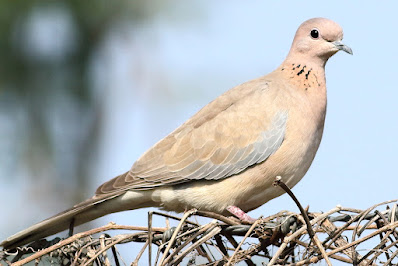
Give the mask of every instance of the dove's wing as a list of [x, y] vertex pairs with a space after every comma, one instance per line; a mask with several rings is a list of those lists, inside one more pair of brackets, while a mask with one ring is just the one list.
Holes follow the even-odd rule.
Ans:
[[[270, 84], [266, 82], [260, 82], [251, 82], [245, 83], [229, 91], [209, 104], [176, 130], [156, 144], [137, 160], [129, 172], [119, 176], [105, 183], [97, 189], [96, 195], [111, 193], [130, 189], [141, 190], [150, 189], [161, 186], [178, 184], [196, 180], [219, 180], [239, 173], [251, 166], [264, 161], [279, 148], [284, 139], [287, 117], [287, 112], [282, 110], [275, 113], [267, 112], [267, 108], [261, 106], [261, 97], [267, 97], [267, 91]], [[253, 101], [254, 105], [247, 104], [247, 101]]]

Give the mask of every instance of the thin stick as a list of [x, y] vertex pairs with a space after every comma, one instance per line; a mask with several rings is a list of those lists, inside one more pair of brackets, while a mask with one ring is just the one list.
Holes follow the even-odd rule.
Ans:
[[215, 235], [216, 246], [218, 247], [220, 251], [224, 256], [228, 257], [228, 253], [226, 248], [222, 241], [222, 239], [220, 235]]
[[398, 249], [397, 249], [386, 262], [384, 265], [390, 265], [392, 261], [398, 254]]
[[235, 250], [233, 254], [229, 259], [226, 265], [226, 266], [230, 266], [232, 262], [234, 257], [237, 253], [243, 244], [244, 242], [250, 235], [259, 222], [261, 220], [256, 220], [245, 235], [241, 242], [240, 242], [238, 246]]
[[315, 235], [315, 233], [312, 227], [308, 216], [306, 212], [303, 208], [301, 204], [293, 193], [281, 179], [281, 177], [279, 176], [277, 176], [274, 183], [274, 186], [280, 186], [293, 200], [296, 204], [300, 211], [305, 221], [307, 228], [307, 230], [311, 238], [312, 239]]
[[281, 187], [293, 200], [296, 204], [300, 211], [305, 221], [307, 228], [307, 232], [309, 233], [310, 237], [315, 243], [321, 252], [325, 260], [329, 266], [333, 266], [332, 265], [323, 247], [315, 233], [312, 227], [308, 216], [306, 211], [303, 208], [301, 204], [298, 200], [294, 194], [281, 179], [281, 177], [277, 175], [274, 185], [277, 185]]
[[[328, 218], [324, 220], [321, 225], [322, 229], [330, 236], [334, 234], [335, 231], [336, 233], [337, 228], [333, 223], [332, 224]], [[349, 257], [353, 262], [354, 258], [361, 258], [361, 256], [356, 252], [354, 248], [350, 249], [343, 250], [343, 253]], [[349, 243], [340, 235], [338, 235], [338, 236], [334, 242], [331, 243], [335, 243], [339, 248], [339, 246], [343, 246]]]
[[194, 234], [186, 240], [185, 241], [185, 242], [176, 248], [173, 253], [164, 260], [164, 264], [167, 265], [168, 262], [175, 256], [177, 256], [179, 251], [181, 250], [197, 237], [207, 231], [212, 229], [218, 225], [214, 222], [213, 222], [203, 226]]
[[146, 248], [147, 246], [148, 248], [149, 242], [149, 238], [148, 241], [146, 241], [144, 245], [141, 249], [136, 258], [132, 263], [131, 266], [138, 266], [139, 259], [140, 259]]
[[326, 262], [329, 266], [332, 266], [332, 264], [324, 248], [318, 238], [315, 234], [313, 238], [315, 243], [321, 252], [322, 255]]
[[[193, 250], [197, 248], [209, 239], [213, 237], [214, 235], [218, 234], [221, 230], [221, 228], [220, 227], [216, 227], [211, 230], [211, 231], [196, 242], [181, 253], [172, 263], [172, 265], [178, 265], [187, 254]], [[161, 264], [164, 265], [166, 264]]]
[[384, 250], [380, 250], [379, 252], [375, 253], [372, 259], [370, 259], [368, 264], [371, 265], [371, 264], [381, 253], [385, 252], [385, 250], [389, 250], [390, 248], [398, 243], [398, 240], [394, 240], [396, 241], [391, 241], [393, 242], [389, 245], [384, 248], [386, 249]]
[[149, 243], [148, 250], [148, 258], [149, 266], [153, 265], [152, 264], [152, 221], [153, 213], [154, 212], [150, 211], [148, 213], [148, 245]]
[[[107, 248], [106, 250], [105, 240], [105, 236], [103, 233], [99, 238], [99, 239], [101, 250], [103, 250], [102, 255], [103, 257], [104, 255], [105, 261], [106, 262], [104, 262], [106, 266], [110, 266], [110, 262], [108, 257], [106, 253]], [[101, 254], [101, 252], [100, 254], [99, 252], [97, 257]]]
[[163, 263], [166, 258], [166, 257], [172, 246], [173, 245], [178, 233], [181, 229], [186, 219], [190, 216], [196, 212], [196, 209], [193, 209], [186, 212], [185, 213], [173, 234], [164, 252], [159, 264], [162, 265], [163, 265]]
[[[398, 222], [397, 222], [390, 224], [383, 227], [378, 230], [373, 232], [367, 236], [363, 238], [350, 243], [345, 246], [337, 248], [327, 253], [328, 256], [332, 256], [331, 255], [342, 251], [343, 250], [359, 244], [377, 235], [381, 232], [382, 232], [393, 229], [394, 228], [398, 226]], [[313, 257], [315, 258], [308, 259], [304, 261], [298, 262], [294, 265], [298, 266], [302, 265], [306, 265], [310, 263], [316, 263], [317, 261], [317, 257]], [[270, 265], [272, 264], [267, 264]]]
[[[168, 214], [169, 213], [163, 213], [155, 211], [152, 211], [152, 213], [160, 216], [167, 217], [173, 219], [177, 221], [181, 221], [181, 217], [176, 216]], [[194, 222], [187, 220], [184, 222], [195, 226], [200, 226], [200, 225]]]
[[[306, 231], [307, 227], [303, 226], [302, 227], [288, 237], [285, 237], [284, 241], [283, 242], [277, 251], [273, 256], [271, 260], [268, 264], [268, 266], [274, 265], [279, 256], [283, 251], [286, 247], [288, 243], [292, 241], [300, 235], [305, 231]], [[324, 219], [332, 214], [337, 212], [341, 210], [341, 206], [337, 206], [329, 211], [320, 215], [312, 220], [310, 224], [315, 224], [320, 221]], [[330, 255], [327, 252], [328, 256]]]
[[327, 253], [328, 255], [337, 253], [338, 252], [342, 251], [342, 250], [359, 244], [385, 231], [390, 230], [398, 226], [398, 222], [394, 222], [396, 223], [389, 224], [383, 227], [376, 231], [375, 231], [368, 235], [362, 238], [352, 242], [347, 245], [343, 247], [338, 248], [332, 251]]
[[[126, 226], [118, 225], [114, 223], [109, 223], [107, 225], [80, 233], [78, 233], [49, 247], [39, 251], [24, 259], [11, 264], [17, 266], [22, 265], [39, 258], [42, 256], [47, 254], [55, 250], [71, 243], [78, 239], [94, 234], [109, 230], [118, 230], [122, 229], [133, 230], [138, 230], [147, 229], [146, 227], [130, 226]], [[152, 228], [157, 230], [158, 231], [163, 232], [167, 229], [163, 228]]]
[[[361, 215], [361, 216], [358, 222], [357, 223], [357, 228], [358, 228], [360, 223], [368, 213], [373, 210], [379, 206], [390, 203], [395, 201], [397, 200], [391, 200], [387, 201], [380, 203], [374, 205], [365, 210]], [[355, 239], [355, 235], [357, 234], [357, 230], [354, 230], [352, 234], [352, 241], [356, 240]]]
[[219, 220], [227, 224], [232, 225], [239, 225], [242, 224], [232, 219], [226, 217], [222, 215], [211, 212], [203, 211], [197, 211], [197, 213], [195, 214], [202, 216]]
[[119, 239], [116, 240], [111, 242], [109, 245], [105, 246], [100, 250], [91, 258], [86, 262], [82, 265], [84, 266], [91, 265], [92, 262], [100, 255], [113, 246], [114, 246], [119, 243], [127, 239], [133, 237], [130, 235], [126, 235], [128, 236], [119, 236]]

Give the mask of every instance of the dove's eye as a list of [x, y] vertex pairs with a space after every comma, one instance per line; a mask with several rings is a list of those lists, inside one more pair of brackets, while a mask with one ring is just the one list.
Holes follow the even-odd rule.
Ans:
[[319, 36], [319, 31], [316, 29], [312, 29], [310, 33], [310, 34], [312, 38], [317, 39]]

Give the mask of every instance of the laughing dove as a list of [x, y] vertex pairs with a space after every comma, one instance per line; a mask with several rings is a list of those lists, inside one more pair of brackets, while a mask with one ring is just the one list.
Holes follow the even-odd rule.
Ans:
[[242, 219], [248, 218], [245, 213], [258, 207], [283, 193], [282, 189], [272, 186], [275, 176], [280, 176], [289, 187], [293, 187], [304, 176], [311, 164], [319, 146], [323, 132], [326, 108], [325, 64], [330, 57], [340, 50], [352, 54], [351, 49], [342, 43], [343, 33], [342, 28], [333, 21], [323, 18], [315, 18], [304, 22], [297, 30], [289, 53], [284, 62], [273, 72], [265, 76], [244, 83], [226, 92], [207, 105], [182, 125], [166, 137], [158, 142], [137, 160], [129, 171], [110, 180], [99, 187], [93, 197], [65, 211], [20, 232], [0, 243], [5, 248], [12, 248], [67, 229], [72, 224], [79, 225], [110, 213], [154, 206], [170, 211], [181, 212], [192, 208], [224, 214], [232, 213]]

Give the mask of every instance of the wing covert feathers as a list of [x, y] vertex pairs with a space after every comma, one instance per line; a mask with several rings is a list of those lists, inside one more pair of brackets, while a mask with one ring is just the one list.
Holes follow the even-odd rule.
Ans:
[[[268, 89], [269, 84], [265, 81], [253, 83], [253, 81], [241, 85], [225, 93], [205, 107], [180, 127], [156, 144], [137, 160], [129, 172], [113, 179], [100, 186], [96, 192], [97, 195], [106, 194], [129, 189], [141, 190], [152, 189], [160, 186], [180, 184], [194, 180], [219, 180], [239, 173], [251, 166], [265, 160], [278, 149], [284, 139], [287, 117], [287, 111], [279, 111], [275, 113], [267, 113], [267, 107], [261, 106], [261, 97], [267, 94], [263, 92]], [[246, 104], [250, 100], [255, 104]]]

